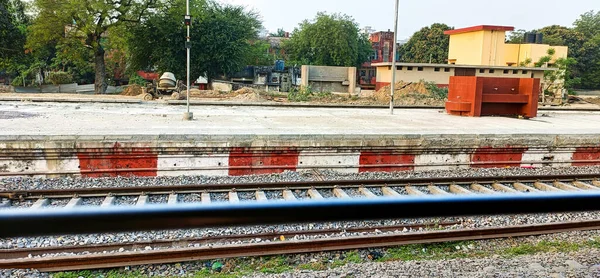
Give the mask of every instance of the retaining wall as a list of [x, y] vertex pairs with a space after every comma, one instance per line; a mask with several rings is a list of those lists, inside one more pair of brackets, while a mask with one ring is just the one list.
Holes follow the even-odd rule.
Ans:
[[62, 176], [104, 177], [127, 176], [163, 176], [196, 175], [218, 176], [280, 173], [284, 171], [333, 170], [346, 173], [405, 171], [444, 169], [523, 167], [559, 167], [600, 165], [600, 135], [485, 135], [385, 136], [379, 135], [363, 136], [292, 135], [286, 136], [191, 136], [38, 136], [10, 136], [0, 137], [0, 177], [23, 176], [57, 177]]

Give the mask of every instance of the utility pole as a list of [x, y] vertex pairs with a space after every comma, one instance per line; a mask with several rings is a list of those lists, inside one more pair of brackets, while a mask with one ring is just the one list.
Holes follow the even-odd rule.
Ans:
[[391, 71], [392, 69], [391, 90], [390, 111], [391, 115], [394, 115], [394, 97], [395, 93], [396, 73], [396, 65], [397, 43], [398, 21], [398, 12], [399, 0], [395, 0], [394, 26], [393, 45], [393, 53]]
[[183, 119], [187, 121], [193, 120], [193, 113], [190, 112], [190, 59], [191, 43], [190, 36], [191, 18], [189, 4], [189, 0], [186, 0], [186, 13], [184, 22], [187, 27], [187, 33], [185, 45], [186, 50], [187, 54], [187, 81], [186, 86], [187, 84], [186, 91], [187, 89], [186, 100], [187, 111], [184, 115]]

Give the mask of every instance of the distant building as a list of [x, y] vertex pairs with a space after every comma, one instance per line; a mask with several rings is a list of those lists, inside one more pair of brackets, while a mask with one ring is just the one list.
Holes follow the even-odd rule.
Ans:
[[[369, 38], [372, 45], [373, 51], [369, 61], [364, 63], [358, 71], [358, 79], [359, 83], [363, 89], [375, 89], [376, 85], [376, 78], [377, 74], [376, 69], [372, 64], [379, 63], [391, 62], [393, 58], [394, 32], [389, 30], [387, 31], [375, 32], [370, 34]], [[396, 58], [399, 58], [397, 54]]]

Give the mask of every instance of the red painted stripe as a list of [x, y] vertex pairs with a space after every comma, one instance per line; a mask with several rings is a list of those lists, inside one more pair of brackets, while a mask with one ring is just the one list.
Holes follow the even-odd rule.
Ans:
[[[290, 171], [296, 171], [299, 158], [299, 152], [295, 149], [290, 148], [278, 150], [252, 150], [245, 148], [232, 148], [229, 155], [229, 175], [234, 176], [281, 173], [287, 170]], [[241, 167], [241, 169], [237, 168], [235, 167]]]
[[600, 151], [600, 147], [593, 147], [589, 148], [577, 148], [572, 157], [573, 162], [572, 165], [575, 166], [593, 166], [600, 165]]
[[[158, 164], [158, 155], [149, 148], [124, 148], [117, 142], [113, 148], [108, 150], [104, 149], [85, 149], [78, 152], [79, 166], [82, 176], [92, 178], [126, 176], [131, 176], [152, 177], [157, 176]], [[126, 170], [131, 168], [131, 172]]]
[[523, 155], [527, 150], [527, 148], [514, 148], [509, 146], [509, 147], [502, 148], [482, 147], [477, 149], [471, 156], [471, 168], [497, 168], [516, 167], [520, 167], [521, 165]]
[[[360, 166], [359, 171], [360, 173], [367, 172], [385, 172], [406, 171], [410, 171], [414, 170], [415, 154], [402, 154], [390, 152], [382, 152], [362, 151], [359, 162]], [[380, 167], [372, 167], [375, 165], [387, 165]], [[389, 166], [391, 165], [399, 165], [397, 166]]]

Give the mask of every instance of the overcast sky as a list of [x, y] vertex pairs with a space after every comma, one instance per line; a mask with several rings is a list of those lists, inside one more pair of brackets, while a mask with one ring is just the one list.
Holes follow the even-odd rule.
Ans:
[[[476, 25], [505, 25], [527, 30], [535, 29], [554, 24], [569, 26], [583, 13], [590, 10], [600, 10], [600, 0], [504, 0], [498, 1], [476, 0], [400, 0], [399, 39], [407, 38], [422, 27], [438, 22], [447, 24], [456, 28], [466, 27]], [[320, 11], [325, 11], [329, 13], [343, 13], [351, 16], [359, 23], [361, 27], [370, 26], [376, 30], [387, 30], [393, 28], [394, 0], [301, 0], [297, 1], [283, 0], [219, 0], [223, 2], [243, 5], [260, 12], [265, 28], [270, 31], [274, 31], [281, 27], [290, 32], [303, 20], [312, 18]]]

